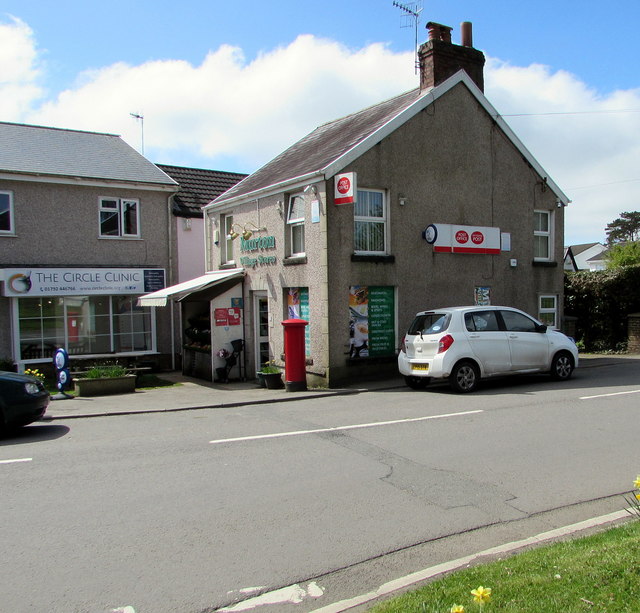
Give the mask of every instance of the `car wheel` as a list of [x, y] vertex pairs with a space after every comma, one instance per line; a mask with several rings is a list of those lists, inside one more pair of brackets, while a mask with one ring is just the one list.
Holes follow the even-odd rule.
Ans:
[[430, 378], [426, 377], [405, 376], [405, 381], [406, 385], [415, 390], [423, 389], [427, 386], [430, 381]]
[[449, 377], [450, 384], [453, 390], [459, 393], [468, 393], [474, 391], [477, 387], [480, 376], [479, 371], [476, 365], [469, 361], [464, 361], [456, 364]]
[[566, 380], [570, 378], [574, 368], [574, 361], [572, 356], [567, 352], [560, 352], [555, 355], [552, 361], [550, 374], [553, 379], [558, 380]]

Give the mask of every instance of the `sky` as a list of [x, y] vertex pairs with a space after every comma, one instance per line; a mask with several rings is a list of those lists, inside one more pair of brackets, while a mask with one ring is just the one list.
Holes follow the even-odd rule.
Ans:
[[[99, 2], [95, 0], [4, 0], [0, 5], [0, 121], [23, 123], [117, 134], [155, 163], [251, 173], [319, 125], [417, 87], [419, 81], [414, 69], [415, 21], [390, 0], [261, 1], [253, 0], [139, 0]], [[538, 0], [535, 4], [500, 0], [424, 0], [418, 19], [418, 44], [427, 41], [426, 22], [433, 21], [453, 27], [453, 43], [460, 43], [460, 22], [472, 21], [474, 46], [485, 53], [485, 95], [572, 202], [566, 210], [565, 245], [606, 241], [605, 226], [626, 211], [640, 210], [640, 38], [636, 32], [640, 17], [640, 1], [614, 0], [606, 4], [592, 0]], [[421, 4], [401, 3], [415, 11]]]

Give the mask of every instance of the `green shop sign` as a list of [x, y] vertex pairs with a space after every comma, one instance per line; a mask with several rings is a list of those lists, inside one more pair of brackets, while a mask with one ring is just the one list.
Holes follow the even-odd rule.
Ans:
[[[252, 253], [261, 250], [276, 249], [276, 240], [274, 236], [265, 236], [248, 239], [241, 238], [240, 249], [241, 253]], [[240, 258], [240, 262], [243, 267], [250, 268], [254, 268], [260, 265], [271, 265], [276, 263], [277, 259], [275, 255], [258, 255], [255, 257], [244, 256]]]

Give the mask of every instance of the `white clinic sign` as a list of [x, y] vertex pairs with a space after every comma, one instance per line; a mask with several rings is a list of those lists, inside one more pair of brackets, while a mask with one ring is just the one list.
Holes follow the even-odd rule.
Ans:
[[33, 297], [47, 295], [91, 295], [142, 294], [165, 288], [165, 269], [117, 268], [9, 268], [2, 271], [4, 279], [4, 295], [10, 297]]

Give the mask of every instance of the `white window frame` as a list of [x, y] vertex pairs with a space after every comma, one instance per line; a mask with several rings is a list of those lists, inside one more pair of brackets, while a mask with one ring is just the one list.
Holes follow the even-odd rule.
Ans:
[[[538, 319], [550, 328], [557, 329], [558, 325], [558, 295], [550, 294], [539, 295], [538, 306]], [[553, 300], [553, 307], [543, 307], [543, 300]], [[553, 323], [547, 323], [544, 316], [551, 314], [553, 317]]]
[[[552, 259], [553, 249], [553, 216], [551, 211], [539, 210], [534, 210], [534, 261], [548, 261]], [[547, 238], [547, 252], [546, 256], [536, 255], [535, 250], [535, 238], [538, 237]], [[547, 230], [537, 230], [537, 215], [544, 215], [547, 219]]]
[[220, 227], [224, 234], [220, 252], [220, 261], [221, 265], [227, 265], [234, 264], [233, 249], [233, 240], [229, 236], [233, 228], [234, 223], [232, 214], [220, 214]]
[[[381, 217], [377, 217], [357, 215], [357, 203], [354, 207], [354, 253], [361, 255], [385, 255], [389, 253], [388, 236], [388, 198], [385, 190], [364, 188], [359, 188], [357, 198], [360, 199], [360, 194], [364, 192], [371, 193], [379, 193], [382, 197], [382, 211], [383, 213]], [[383, 250], [368, 250], [358, 249], [355, 243], [356, 239], [355, 232], [355, 226], [357, 222], [372, 223], [382, 223], [384, 227], [383, 232], [383, 236], [384, 246]]]
[[14, 214], [13, 196], [13, 192], [12, 191], [0, 191], [0, 196], [7, 196], [9, 205], [8, 212], [9, 226], [10, 226], [8, 230], [4, 230], [0, 229], [0, 235], [15, 235]]
[[[140, 201], [138, 199], [130, 198], [100, 197], [99, 202], [99, 234], [100, 238], [113, 239], [128, 239], [132, 238], [137, 239], [141, 237]], [[108, 213], [110, 212], [115, 213], [117, 217], [118, 234], [107, 234], [103, 233], [103, 213]], [[131, 204], [135, 204], [135, 217], [136, 233], [131, 233], [126, 232], [126, 214], [125, 216], [126, 207]], [[105, 202], [112, 202], [116, 203], [116, 207], [110, 207], [103, 206]]]
[[[287, 231], [288, 255], [292, 257], [304, 256], [306, 252], [305, 241], [305, 216], [306, 200], [304, 194], [300, 193], [289, 196], [286, 221]], [[295, 234], [298, 234], [298, 238], [302, 248], [301, 250], [295, 250], [296, 238]], [[294, 208], [294, 204], [298, 199], [301, 203], [301, 207]]]

